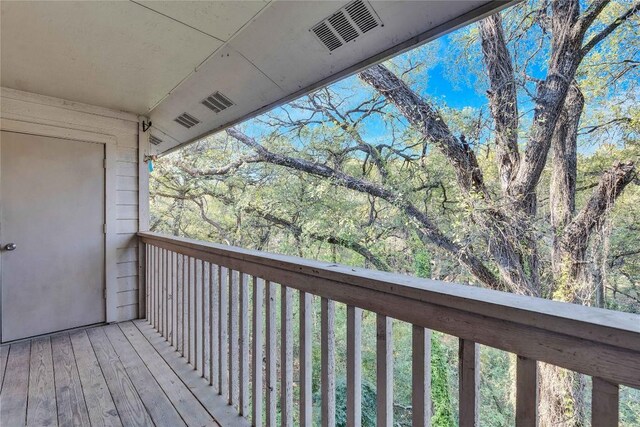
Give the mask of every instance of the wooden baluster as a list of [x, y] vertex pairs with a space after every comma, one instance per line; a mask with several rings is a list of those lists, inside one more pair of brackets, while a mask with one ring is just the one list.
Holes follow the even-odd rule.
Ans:
[[238, 373], [238, 324], [238, 272], [229, 269], [229, 313], [229, 341], [230, 353], [228, 361], [229, 367], [229, 390], [228, 403], [236, 408], [238, 401]]
[[148, 243], [145, 246], [145, 280], [146, 304], [146, 318], [147, 322], [151, 323], [152, 310], [151, 297], [152, 270], [151, 269], [152, 264], [151, 261], [151, 247]]
[[219, 317], [219, 388], [218, 393], [225, 397], [228, 395], [229, 375], [227, 363], [229, 354], [228, 331], [228, 323], [227, 319], [228, 313], [228, 284], [227, 279], [229, 272], [226, 268], [219, 267]]
[[240, 272], [239, 307], [239, 367], [239, 414], [245, 417], [249, 415], [249, 389], [250, 381], [249, 377], [250, 373], [249, 368], [249, 319], [248, 284], [249, 276]]
[[206, 330], [205, 326], [206, 318], [206, 299], [205, 297], [206, 293], [205, 291], [207, 282], [207, 273], [208, 269], [206, 268], [205, 261], [201, 259], [201, 359], [201, 376], [204, 378], [206, 375], [205, 367], [206, 345]]
[[213, 386], [217, 390], [219, 383], [218, 379], [219, 377], [218, 365], [219, 351], [219, 339], [218, 335], [219, 331], [217, 306], [219, 297], [218, 294], [219, 284], [218, 268], [216, 265], [210, 264], [209, 281], [209, 312], [210, 350], [210, 361], [209, 384]]
[[201, 271], [200, 267], [201, 267], [199, 260], [196, 258], [193, 259], [193, 268], [194, 272], [193, 277], [193, 335], [194, 342], [193, 349], [193, 366], [194, 370], [198, 371], [199, 353], [198, 345], [199, 343], [199, 327], [202, 323], [198, 316], [198, 308], [199, 304], [198, 291], [200, 281]]
[[163, 284], [164, 294], [163, 305], [164, 323], [163, 328], [165, 340], [169, 340], [169, 329], [168, 325], [169, 319], [169, 288], [168, 286], [170, 282], [169, 277], [169, 251], [165, 249], [164, 251], [163, 264], [163, 269], [164, 273], [163, 278]]
[[175, 315], [176, 293], [176, 253], [172, 251], [170, 253], [170, 287], [171, 290], [170, 295], [170, 344], [175, 348], [176, 344], [175, 321]]
[[377, 401], [377, 426], [385, 427], [389, 427], [393, 426], [393, 351], [392, 328], [392, 319], [381, 314], [377, 314], [377, 347], [376, 351], [377, 359], [377, 368], [376, 373], [377, 381], [376, 385]]
[[154, 283], [153, 287], [154, 291], [154, 300], [153, 304], [154, 308], [154, 319], [153, 324], [155, 329], [158, 330], [158, 318], [159, 302], [160, 300], [158, 296], [158, 287], [159, 282], [158, 275], [158, 258], [159, 248], [154, 246], [154, 252], [153, 257], [154, 261], [154, 265], [153, 269], [154, 273]]
[[480, 358], [479, 351], [479, 345], [475, 342], [459, 338], [459, 427], [474, 427], [478, 426], [479, 410], [478, 411], [480, 370], [479, 362]]
[[165, 273], [164, 269], [165, 265], [164, 260], [165, 251], [162, 247], [159, 250], [158, 262], [159, 292], [159, 315], [158, 330], [161, 336], [164, 337], [164, 318], [165, 284]]
[[357, 427], [361, 425], [361, 386], [362, 382], [361, 377], [362, 368], [361, 351], [361, 337], [362, 309], [351, 306], [347, 306], [347, 402], [347, 425]]
[[270, 427], [276, 425], [276, 394], [277, 390], [276, 367], [276, 285], [267, 280], [266, 285], [266, 302], [265, 306], [266, 310], [266, 424]]
[[321, 300], [321, 425], [324, 427], [335, 427], [335, 302], [323, 297]]
[[194, 271], [192, 264], [192, 258], [188, 256], [187, 261], [187, 362], [192, 363], [193, 352], [192, 349], [192, 327], [193, 305], [193, 293], [192, 289], [193, 285], [193, 277]]
[[262, 427], [263, 401], [263, 315], [264, 293], [264, 283], [262, 279], [259, 279], [254, 276], [252, 279], [253, 289], [253, 343], [252, 360], [253, 390], [252, 413], [252, 421], [254, 427]]
[[283, 285], [281, 288], [281, 357], [280, 361], [281, 379], [281, 385], [280, 389], [281, 393], [281, 426], [291, 427], [293, 424], [293, 352], [292, 297], [293, 293], [292, 289]]
[[617, 427], [619, 423], [619, 387], [618, 385], [597, 377], [592, 377], [592, 426], [603, 427]]
[[312, 313], [313, 295], [305, 292], [301, 291], [299, 295], [300, 301], [300, 325], [299, 332], [300, 336], [299, 340], [300, 344], [300, 400], [299, 407], [300, 411], [299, 420], [301, 427], [312, 427], [312, 405], [313, 407], [312, 398]]
[[188, 268], [186, 256], [182, 254], [181, 259], [181, 299], [181, 324], [182, 334], [181, 354], [184, 358], [186, 354], [186, 318], [185, 314], [186, 310], [186, 299], [185, 299], [187, 283], [187, 270]]
[[430, 426], [431, 412], [431, 331], [420, 326], [412, 325], [412, 427], [426, 427]]
[[538, 395], [538, 370], [536, 361], [522, 356], [517, 356], [516, 395], [516, 427], [537, 427]]

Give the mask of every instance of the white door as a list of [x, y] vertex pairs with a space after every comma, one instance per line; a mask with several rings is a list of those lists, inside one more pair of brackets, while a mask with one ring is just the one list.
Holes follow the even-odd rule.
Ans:
[[105, 220], [104, 145], [84, 142], [14, 133], [3, 131], [0, 135], [0, 268], [2, 340], [4, 342], [105, 321], [104, 225]]

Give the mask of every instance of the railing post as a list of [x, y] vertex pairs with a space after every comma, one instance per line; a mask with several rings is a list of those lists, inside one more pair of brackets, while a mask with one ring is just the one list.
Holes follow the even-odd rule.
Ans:
[[312, 330], [312, 313], [313, 295], [305, 292], [300, 292], [300, 336], [299, 340], [300, 344], [300, 412], [299, 419], [301, 427], [312, 427]]
[[209, 338], [210, 342], [210, 362], [209, 383], [210, 385], [214, 386], [214, 389], [218, 389], [219, 383], [219, 372], [218, 368], [219, 350], [219, 323], [217, 307], [219, 296], [219, 280], [220, 280], [218, 267], [214, 264], [210, 264], [209, 273], [209, 328], [210, 334]]
[[252, 278], [253, 288], [253, 344], [252, 361], [253, 367], [252, 371], [253, 379], [252, 425], [256, 427], [262, 427], [263, 399], [263, 314], [264, 292], [264, 280], [254, 277]]
[[277, 387], [276, 370], [276, 285], [268, 280], [266, 283], [266, 301], [265, 305], [266, 313], [266, 422], [267, 426], [271, 427], [276, 425], [276, 409], [277, 405], [276, 396]]
[[617, 427], [619, 422], [619, 386], [597, 377], [592, 377], [592, 426], [603, 427]]
[[281, 356], [280, 363], [281, 379], [280, 383], [281, 403], [280, 407], [281, 415], [281, 425], [288, 427], [293, 426], [293, 350], [292, 305], [292, 289], [283, 285], [281, 287]]
[[249, 327], [248, 290], [248, 276], [240, 272], [239, 307], [239, 363], [240, 367], [239, 372], [239, 384], [240, 388], [239, 393], [239, 412], [241, 416], [248, 416], [249, 406]]
[[335, 302], [323, 297], [321, 300], [321, 423], [322, 427], [335, 427], [335, 324]]
[[431, 331], [420, 326], [412, 325], [412, 427], [429, 427], [431, 418]]
[[377, 425], [381, 427], [393, 427], [393, 351], [392, 328], [392, 319], [384, 315], [377, 314], [377, 382], [376, 386], [377, 400]]
[[537, 427], [538, 423], [538, 374], [537, 363], [535, 360], [517, 355], [516, 396], [516, 427]]
[[361, 387], [362, 383], [361, 376], [362, 367], [361, 352], [361, 337], [362, 309], [349, 305], [347, 308], [347, 408], [347, 425], [357, 427], [361, 425]]
[[477, 343], [463, 339], [459, 339], [459, 427], [474, 427], [478, 426], [478, 418], [479, 414], [478, 410], [479, 392], [478, 392], [480, 376], [479, 355], [479, 346]]

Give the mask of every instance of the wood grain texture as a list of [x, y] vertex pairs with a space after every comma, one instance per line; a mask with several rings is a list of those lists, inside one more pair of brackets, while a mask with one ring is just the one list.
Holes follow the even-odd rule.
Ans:
[[219, 382], [219, 361], [219, 339], [218, 335], [219, 331], [219, 324], [218, 311], [217, 311], [219, 295], [218, 296], [219, 286], [218, 266], [210, 264], [209, 281], [209, 327], [210, 335], [209, 339], [210, 345], [209, 351], [210, 357], [209, 384], [214, 387], [214, 389], [217, 393]]
[[592, 377], [592, 426], [605, 427], [617, 427], [619, 424], [619, 386], [596, 377]]
[[321, 298], [321, 423], [322, 427], [335, 427], [335, 302], [326, 298]]
[[412, 427], [430, 427], [432, 417], [431, 405], [431, 331], [418, 326], [412, 325]]
[[57, 425], [57, 411], [55, 395], [55, 387], [53, 371], [53, 364], [51, 342], [49, 337], [32, 340], [29, 376], [28, 407], [27, 414], [27, 426], [52, 426]]
[[362, 394], [362, 358], [361, 354], [362, 340], [362, 332], [361, 328], [362, 322], [362, 309], [351, 306], [347, 306], [347, 410], [347, 423], [352, 426], [360, 426], [362, 418], [361, 414]]
[[250, 388], [249, 347], [249, 325], [250, 321], [249, 312], [249, 276], [245, 274], [241, 274], [240, 280], [239, 299], [239, 388], [239, 414], [242, 416], [249, 416], [250, 401], [249, 396]]
[[219, 266], [219, 286], [218, 290], [219, 300], [218, 310], [219, 320], [218, 324], [219, 328], [218, 336], [219, 340], [219, 380], [218, 393], [224, 397], [228, 397], [229, 389], [228, 355], [229, 353], [228, 328], [228, 320], [227, 322], [229, 297], [228, 290], [228, 271]]
[[377, 328], [376, 341], [376, 379], [377, 413], [377, 425], [383, 427], [393, 427], [393, 350], [392, 327], [392, 319], [386, 316], [378, 314], [376, 317]]
[[110, 325], [103, 328], [116, 353], [120, 359], [139, 396], [152, 419], [157, 424], [165, 424], [175, 426], [185, 426], [184, 422], [170, 401], [160, 387], [145, 364], [117, 325]]
[[72, 425], [89, 425], [89, 420], [88, 411], [85, 402], [83, 392], [69, 335], [65, 334], [52, 337], [51, 341], [55, 380], [56, 396], [58, 412], [58, 423], [63, 426]]
[[538, 423], [538, 406], [539, 402], [538, 387], [538, 367], [536, 361], [521, 356], [517, 356], [516, 375], [516, 427], [537, 427]]
[[116, 427], [122, 425], [114, 402], [112, 398], [102, 371], [88, 337], [85, 331], [79, 331], [70, 334], [71, 341], [86, 404], [91, 425], [96, 426], [112, 426]]
[[87, 334], [94, 349], [96, 357], [100, 365], [110, 392], [123, 425], [132, 426], [147, 426], [152, 424], [151, 418], [147, 412], [140, 398], [123, 365], [104, 332], [101, 327], [87, 330]]
[[263, 378], [264, 330], [263, 326], [264, 312], [263, 308], [264, 304], [264, 280], [252, 276], [253, 294], [252, 333], [252, 375], [253, 379], [252, 386], [252, 424], [256, 427], [261, 427], [263, 418], [263, 400], [264, 396], [263, 387]]
[[0, 393], [0, 425], [5, 426], [20, 426], [26, 423], [29, 376], [29, 368], [31, 343], [27, 341], [12, 344], [9, 349], [2, 389]]
[[238, 282], [238, 272], [230, 270], [228, 275], [229, 305], [228, 319], [229, 337], [229, 356], [228, 360], [229, 380], [229, 404], [237, 408], [238, 404], [239, 380], [239, 362], [238, 335], [238, 293], [239, 289]]
[[265, 404], [266, 408], [266, 426], [276, 426], [277, 404], [277, 389], [276, 366], [277, 361], [276, 346], [276, 285], [270, 282], [266, 282], [266, 298], [265, 302], [266, 318], [266, 324], [265, 328], [266, 338], [265, 352], [266, 372], [265, 371], [266, 400]]
[[214, 425], [215, 423], [212, 417], [184, 384], [176, 374], [137, 328], [129, 322], [119, 324], [119, 328], [129, 341], [150, 372], [171, 402], [186, 424], [190, 426], [199, 426]]
[[479, 406], [480, 360], [479, 349], [479, 345], [469, 340], [459, 339], [459, 423], [460, 427], [477, 427], [479, 418]]
[[313, 334], [312, 336], [313, 316], [313, 295], [305, 292], [300, 292], [300, 326], [299, 330], [300, 336], [299, 340], [300, 346], [300, 396], [299, 405], [300, 413], [299, 418], [301, 427], [311, 427], [313, 422], [312, 409], [313, 409], [312, 382], [312, 365], [313, 359], [312, 350]]
[[280, 382], [280, 391], [281, 399], [280, 403], [281, 419], [281, 425], [287, 427], [293, 427], [293, 323], [293, 289], [281, 285], [281, 341], [280, 346], [281, 350], [280, 361], [280, 371], [281, 375]]

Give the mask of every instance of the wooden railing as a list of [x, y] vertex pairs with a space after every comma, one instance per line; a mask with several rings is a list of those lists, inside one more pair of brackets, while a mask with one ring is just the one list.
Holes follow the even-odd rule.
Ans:
[[[323, 426], [335, 426], [335, 302], [347, 304], [346, 368], [347, 378], [347, 419], [350, 426], [361, 425], [361, 329], [362, 309], [377, 315], [377, 389], [377, 426], [393, 426], [393, 367], [392, 318], [412, 325], [412, 414], [414, 426], [428, 426], [430, 418], [430, 333], [434, 330], [459, 337], [459, 426], [477, 426], [479, 410], [479, 344], [517, 354], [516, 426], [536, 426], [538, 415], [538, 361], [592, 376], [592, 426], [618, 426], [619, 384], [640, 389], [640, 316], [516, 295], [495, 291], [255, 251], [152, 233], [138, 233], [146, 247], [147, 320], [211, 383], [212, 391], [224, 397], [237, 413], [255, 425], [275, 426], [279, 399], [279, 418], [282, 426], [292, 426], [296, 410], [300, 426], [312, 426], [312, 302], [315, 297], [321, 299], [321, 401], [320, 418]], [[299, 389], [294, 400], [293, 293], [299, 291], [299, 327], [297, 368]], [[280, 321], [277, 325], [276, 301], [278, 287], [280, 296]], [[276, 342], [279, 328], [280, 344]]]

